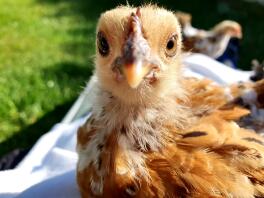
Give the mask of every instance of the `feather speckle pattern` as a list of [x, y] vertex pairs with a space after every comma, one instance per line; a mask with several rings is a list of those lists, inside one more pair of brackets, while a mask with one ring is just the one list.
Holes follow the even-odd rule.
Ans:
[[[96, 66], [95, 74], [98, 79], [97, 90], [91, 117], [77, 131], [77, 150], [79, 157], [77, 168], [77, 181], [82, 197], [178, 197], [195, 198], [210, 197], [214, 198], [223, 197], [243, 197], [247, 198], [264, 197], [264, 140], [257, 132], [263, 131], [264, 85], [264, 80], [253, 83], [240, 83], [226, 87], [219, 86], [207, 79], [184, 78], [181, 71], [181, 31], [180, 26], [175, 15], [171, 12], [153, 5], [147, 5], [139, 8], [127, 7], [118, 7], [102, 14], [99, 20], [97, 31], [101, 33], [97, 39], [104, 39], [97, 42], [97, 49], [95, 62]], [[138, 34], [131, 34], [131, 21], [136, 20], [137, 25], [133, 31], [138, 31]]]

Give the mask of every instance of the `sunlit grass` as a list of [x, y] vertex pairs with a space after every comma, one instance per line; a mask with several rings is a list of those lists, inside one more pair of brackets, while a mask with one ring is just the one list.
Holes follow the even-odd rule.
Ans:
[[[90, 57], [93, 52], [93, 39], [94, 23], [78, 15], [68, 14], [64, 13], [71, 10], [71, 4], [68, 2], [61, 2], [54, 5], [44, 4], [31, 0], [0, 0], [0, 102], [0, 143], [29, 125], [33, 124], [46, 113], [51, 111], [58, 105], [72, 100], [77, 97], [85, 83], [89, 78], [91, 67], [91, 61]], [[44, 133], [41, 128], [35, 133]]]

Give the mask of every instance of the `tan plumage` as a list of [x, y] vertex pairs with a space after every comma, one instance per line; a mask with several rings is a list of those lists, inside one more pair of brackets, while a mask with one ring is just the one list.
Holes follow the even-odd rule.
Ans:
[[182, 12], [176, 12], [175, 14], [179, 21], [182, 27], [183, 31], [183, 46], [184, 51], [191, 52], [196, 52], [205, 54], [213, 58], [217, 58], [223, 54], [227, 46], [230, 39], [235, 38], [242, 39], [242, 30], [241, 25], [234, 21], [226, 20], [221, 22], [217, 24], [210, 30], [205, 30], [194, 28], [191, 23], [192, 18], [190, 14]]
[[91, 116], [83, 126], [79, 128], [77, 136], [77, 149], [79, 156], [77, 168], [77, 180], [82, 197], [264, 197], [264, 140], [253, 131], [242, 128], [237, 124], [240, 118], [251, 113], [253, 105], [261, 110], [263, 106], [264, 81], [245, 85], [243, 92], [240, 85], [222, 88], [207, 80], [198, 80], [194, 78], [184, 78], [181, 72], [181, 40], [180, 27], [174, 14], [164, 9], [148, 5], [139, 9], [128, 7], [120, 7], [103, 13], [99, 20], [97, 31], [96, 75], [98, 79], [98, 87]]

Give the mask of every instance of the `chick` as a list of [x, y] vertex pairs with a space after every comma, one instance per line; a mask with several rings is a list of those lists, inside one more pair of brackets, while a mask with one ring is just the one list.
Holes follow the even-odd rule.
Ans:
[[242, 39], [242, 30], [241, 26], [237, 22], [229, 20], [222, 21], [210, 30], [207, 31], [205, 30], [194, 28], [191, 24], [191, 15], [187, 13], [181, 12], [176, 12], [175, 14], [177, 18], [178, 18], [183, 29], [183, 36], [184, 50], [187, 51], [202, 53], [207, 55], [215, 59], [221, 57], [227, 48], [229, 43], [232, 38], [238, 39]]
[[[239, 127], [234, 120], [238, 119], [250, 112], [246, 109], [233, 105], [226, 95], [224, 89], [206, 81], [184, 78], [182, 74], [181, 53], [182, 43], [180, 26], [177, 19], [173, 13], [157, 6], [148, 5], [138, 8], [124, 6], [113, 9], [102, 14], [98, 22], [96, 43], [95, 74], [98, 79], [98, 89], [91, 116], [82, 127], [78, 128], [77, 139], [77, 150], [79, 157], [77, 167], [77, 181], [82, 197], [264, 197], [264, 140], [253, 132]], [[260, 82], [257, 86], [252, 88], [252, 92], [256, 96], [263, 92], [264, 82]], [[257, 98], [258, 102], [264, 101]]]

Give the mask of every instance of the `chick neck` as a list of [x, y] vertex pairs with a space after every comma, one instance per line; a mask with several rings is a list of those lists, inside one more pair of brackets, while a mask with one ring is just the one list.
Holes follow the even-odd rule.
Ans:
[[151, 102], [135, 104], [127, 104], [120, 99], [114, 96], [109, 92], [101, 88], [99, 88], [93, 112], [97, 120], [99, 120], [104, 128], [115, 133], [121, 139], [126, 139], [127, 144], [129, 144], [131, 148], [143, 151], [158, 150], [169, 142], [172, 137], [171, 130], [172, 126], [176, 130], [181, 130], [189, 124], [190, 120], [190, 112], [188, 108], [183, 106], [176, 102], [177, 98], [177, 93], [170, 93], [162, 97], [157, 97]]

